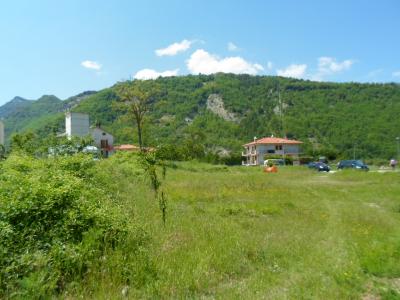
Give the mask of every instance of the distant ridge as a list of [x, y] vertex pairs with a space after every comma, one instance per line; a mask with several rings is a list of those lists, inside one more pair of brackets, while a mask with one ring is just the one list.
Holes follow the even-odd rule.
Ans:
[[[255, 76], [218, 73], [211, 75], [193, 75], [159, 78], [150, 82], [163, 92], [152, 100], [151, 108], [146, 118], [145, 143], [150, 146], [166, 144], [178, 145], [196, 135], [209, 150], [221, 149], [240, 153], [243, 144], [253, 140], [254, 136], [260, 138], [270, 136], [285, 137], [302, 141], [305, 152], [309, 155], [322, 155], [347, 158], [379, 158], [388, 159], [397, 153], [396, 137], [400, 135], [400, 123], [398, 119], [400, 112], [400, 85], [392, 83], [375, 84], [318, 82], [273, 76]], [[64, 130], [64, 111], [68, 109], [89, 114], [91, 123], [99, 121], [105, 129], [114, 135], [116, 143], [123, 144], [137, 143], [133, 120], [126, 115], [126, 111], [116, 110], [112, 103], [117, 99], [114, 86], [96, 92], [88, 91], [69, 98], [63, 101], [54, 96], [45, 96], [37, 101], [28, 101], [29, 106], [25, 106], [4, 118], [7, 137], [13, 132], [34, 131], [41, 137], [46, 137], [52, 132]]]
[[0, 107], [0, 118], [5, 118], [14, 113], [25, 107], [29, 106], [29, 105], [34, 101], [25, 99], [19, 96], [17, 96], [5, 104], [1, 106]]
[[74, 96], [73, 96], [65, 100], [62, 100], [53, 95], [44, 95], [36, 100], [28, 100], [18, 96], [14, 98], [2, 106], [0, 106], [0, 118], [4, 120], [6, 137], [8, 141], [13, 132], [14, 133], [29, 130], [35, 131], [36, 130], [44, 127], [48, 124], [53, 124], [60, 114], [63, 114], [63, 112], [76, 106], [85, 98], [96, 93], [95, 91], [86, 91]]

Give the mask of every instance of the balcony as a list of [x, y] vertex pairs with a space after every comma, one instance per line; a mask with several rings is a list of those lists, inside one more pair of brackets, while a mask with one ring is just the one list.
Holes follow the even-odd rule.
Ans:
[[242, 152], [242, 156], [246, 156], [244, 157], [249, 156], [257, 155], [257, 153], [254, 149], [254, 151]]

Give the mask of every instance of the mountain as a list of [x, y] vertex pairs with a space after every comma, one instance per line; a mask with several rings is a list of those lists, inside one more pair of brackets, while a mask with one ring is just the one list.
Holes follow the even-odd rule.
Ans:
[[[400, 113], [400, 85], [391, 83], [385, 84], [335, 83], [306, 81], [272, 76], [259, 76], [224, 74], [194, 76], [194, 75], [160, 78], [151, 82], [163, 92], [153, 101], [145, 127], [145, 140], [148, 145], [158, 145], [164, 143], [172, 143], [178, 145], [194, 133], [201, 133], [204, 144], [210, 149], [225, 149], [239, 153], [242, 144], [252, 140], [254, 136], [260, 137], [273, 135], [299, 139], [304, 142], [304, 148], [307, 153], [321, 153], [333, 156], [352, 157], [355, 151], [357, 157], [372, 157], [387, 158], [396, 154], [396, 136], [400, 135], [400, 123], [398, 117]], [[123, 111], [115, 110], [113, 103], [116, 99], [114, 86], [89, 95], [69, 106], [74, 111], [89, 113], [92, 124], [99, 120], [103, 127], [113, 134], [117, 143], [129, 143], [136, 142], [136, 134], [132, 119]], [[6, 125], [20, 130], [35, 129], [42, 137], [55, 130], [63, 131], [63, 110], [68, 102], [57, 100], [44, 105], [39, 114], [18, 114], [19, 119], [6, 117]]]
[[[13, 111], [10, 111], [4, 119], [6, 136], [10, 137], [11, 133], [24, 131], [31, 130], [35, 130], [40, 127], [44, 124], [46, 119], [51, 118], [55, 113], [60, 111], [63, 106], [63, 102], [55, 96], [51, 95], [45, 95], [34, 101], [30, 101], [28, 105], [26, 104]], [[5, 106], [10, 103], [9, 101]]]
[[73, 96], [69, 98], [64, 101], [64, 110], [68, 110], [72, 109], [77, 106], [80, 102], [88, 97], [97, 93], [97, 91], [86, 91], [74, 96]]
[[11, 114], [12, 114], [32, 104], [32, 100], [28, 100], [18, 96], [17, 96], [2, 106], [0, 108], [0, 119], [5, 118]]

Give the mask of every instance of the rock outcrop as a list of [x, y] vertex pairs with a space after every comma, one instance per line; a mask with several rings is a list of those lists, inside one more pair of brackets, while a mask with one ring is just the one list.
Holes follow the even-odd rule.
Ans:
[[210, 94], [207, 100], [207, 109], [211, 111], [222, 118], [227, 121], [235, 122], [239, 121], [238, 120], [234, 113], [229, 112], [225, 109], [223, 100], [221, 96], [217, 94]]

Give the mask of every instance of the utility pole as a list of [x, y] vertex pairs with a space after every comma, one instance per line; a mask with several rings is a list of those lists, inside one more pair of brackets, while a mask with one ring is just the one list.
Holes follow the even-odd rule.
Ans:
[[354, 144], [353, 147], [353, 160], [357, 159], [356, 158], [356, 144]]
[[397, 145], [397, 161], [399, 161], [400, 159], [400, 137], [396, 137]]

